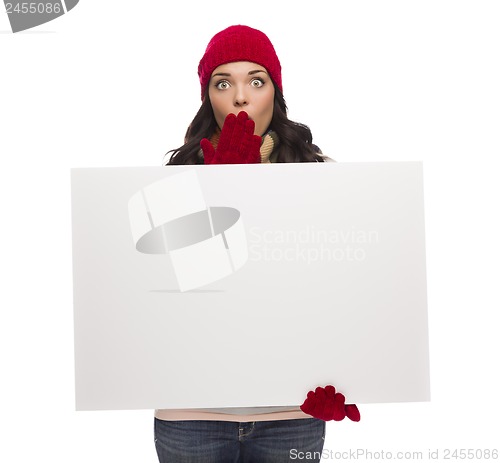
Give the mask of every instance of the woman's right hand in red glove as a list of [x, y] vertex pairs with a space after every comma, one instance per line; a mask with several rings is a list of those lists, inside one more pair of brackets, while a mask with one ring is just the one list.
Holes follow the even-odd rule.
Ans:
[[353, 421], [360, 421], [360, 414], [356, 404], [345, 404], [345, 397], [343, 394], [336, 392], [335, 388], [331, 385], [327, 385], [325, 388], [321, 387], [317, 387], [314, 392], [310, 390], [306, 399], [300, 408], [303, 412], [323, 421], [331, 421], [329, 420], [339, 421], [343, 420], [346, 416]]
[[254, 121], [249, 119], [247, 112], [241, 111], [237, 116], [231, 113], [227, 115], [223, 126], [221, 132], [217, 148], [214, 148], [210, 141], [205, 138], [201, 140], [200, 145], [202, 149], [204, 157], [204, 164], [236, 164], [261, 163], [260, 146], [262, 140], [260, 136], [254, 134], [255, 125]]

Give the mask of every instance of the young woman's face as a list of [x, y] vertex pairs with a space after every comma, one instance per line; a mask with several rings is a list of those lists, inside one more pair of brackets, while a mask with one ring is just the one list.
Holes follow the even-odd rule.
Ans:
[[225, 118], [230, 113], [237, 114], [244, 110], [255, 123], [254, 134], [261, 136], [265, 133], [272, 119], [274, 104], [274, 87], [271, 79], [265, 68], [255, 63], [241, 61], [221, 65], [214, 70], [211, 76], [208, 93], [217, 124], [222, 129]]

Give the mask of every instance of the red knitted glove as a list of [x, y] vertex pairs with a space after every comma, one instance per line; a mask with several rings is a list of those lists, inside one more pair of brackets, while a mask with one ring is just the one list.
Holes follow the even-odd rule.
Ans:
[[335, 388], [329, 384], [325, 388], [317, 387], [314, 392], [309, 390], [306, 399], [300, 408], [305, 413], [324, 421], [331, 421], [329, 420], [339, 421], [343, 420], [346, 416], [353, 421], [360, 421], [360, 414], [356, 404], [345, 404], [345, 399], [344, 395], [340, 393], [336, 393]]
[[201, 140], [200, 145], [204, 155], [204, 164], [236, 164], [261, 163], [260, 146], [262, 140], [260, 136], [254, 134], [255, 122], [249, 119], [247, 112], [241, 111], [237, 116], [231, 113], [227, 115], [223, 126], [221, 132], [217, 148], [215, 149], [209, 140], [205, 138]]

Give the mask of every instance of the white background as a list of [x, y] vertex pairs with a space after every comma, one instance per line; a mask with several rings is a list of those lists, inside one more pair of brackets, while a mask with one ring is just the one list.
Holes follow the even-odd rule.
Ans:
[[362, 422], [328, 423], [326, 448], [329, 452], [362, 449], [373, 452], [422, 452], [425, 461], [429, 449], [477, 448], [498, 448], [499, 381], [497, 376], [498, 326], [499, 228], [498, 221], [500, 126], [500, 4], [495, 1], [360, 1], [174, 2], [159, 1], [83, 0], [72, 11], [52, 22], [19, 34], [11, 34], [6, 14], [0, 11], [0, 208], [1, 214], [0, 381], [1, 461], [102, 462], [155, 462], [152, 411], [74, 412], [70, 167], [160, 165], [165, 152], [181, 144], [187, 126], [200, 104], [196, 69], [208, 40], [221, 29], [240, 22], [262, 30], [272, 39], [282, 63], [284, 90], [290, 118], [310, 125], [317, 145], [338, 161], [420, 160], [424, 161], [432, 402], [428, 403], [361, 406]]

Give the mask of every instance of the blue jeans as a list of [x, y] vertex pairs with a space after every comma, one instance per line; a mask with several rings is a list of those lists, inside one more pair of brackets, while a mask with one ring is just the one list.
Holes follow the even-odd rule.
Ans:
[[155, 445], [160, 463], [281, 463], [295, 461], [312, 463], [320, 461], [325, 435], [325, 422], [312, 418], [287, 420], [248, 422], [201, 421], [166, 421], [155, 418]]

